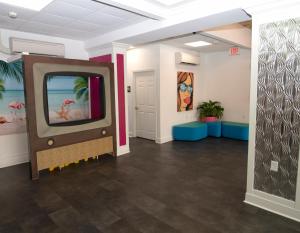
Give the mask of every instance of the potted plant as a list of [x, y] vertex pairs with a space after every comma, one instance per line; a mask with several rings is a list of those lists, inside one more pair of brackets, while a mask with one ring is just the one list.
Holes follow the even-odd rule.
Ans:
[[209, 122], [218, 121], [216, 120], [220, 119], [223, 115], [224, 108], [221, 105], [221, 103], [217, 101], [213, 101], [209, 100], [208, 102], [203, 102], [198, 105], [197, 110], [199, 110], [199, 115], [200, 121]]

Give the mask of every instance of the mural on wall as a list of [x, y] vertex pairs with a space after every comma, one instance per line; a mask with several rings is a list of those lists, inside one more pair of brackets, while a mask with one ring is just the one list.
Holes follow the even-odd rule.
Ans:
[[10, 63], [5, 62], [0, 60], [0, 135], [14, 134], [18, 133], [22, 133], [26, 132], [25, 108], [24, 95], [23, 79], [22, 68], [22, 61], [17, 61]]
[[179, 112], [188, 111], [193, 109], [193, 90], [194, 74], [190, 72], [177, 72], [177, 112]]
[[[298, 159], [300, 135], [300, 35], [300, 19], [292, 19], [290, 20], [266, 24], [260, 26], [260, 43], [259, 48], [258, 61], [257, 110], [256, 135], [255, 158], [255, 169], [254, 188], [261, 191], [291, 200], [295, 200], [298, 163]], [[277, 161], [279, 166], [277, 173], [270, 170], [271, 165], [271, 161]]]

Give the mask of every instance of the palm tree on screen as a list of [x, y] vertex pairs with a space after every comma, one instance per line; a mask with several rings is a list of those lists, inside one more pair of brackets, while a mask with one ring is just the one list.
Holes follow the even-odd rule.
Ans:
[[84, 77], [78, 77], [74, 82], [74, 86], [73, 90], [76, 96], [77, 101], [78, 100], [82, 98], [83, 98], [84, 101], [88, 101], [89, 97], [88, 84], [88, 79]]
[[0, 79], [0, 100], [3, 99], [3, 94], [5, 91], [5, 85], [3, 84], [5, 84], [4, 80]]

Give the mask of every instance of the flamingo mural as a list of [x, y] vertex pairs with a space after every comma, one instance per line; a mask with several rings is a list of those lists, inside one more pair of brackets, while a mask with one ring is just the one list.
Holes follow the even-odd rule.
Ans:
[[25, 108], [25, 104], [21, 102], [17, 101], [12, 101], [14, 102], [9, 103], [8, 107], [13, 110], [12, 115], [13, 113], [13, 117], [12, 117], [14, 121], [18, 120], [18, 114], [17, 114], [19, 110], [21, 110], [24, 106]]
[[22, 61], [20, 60], [12, 62], [8, 62], [0, 60], [0, 135], [14, 134], [19, 133], [23, 133], [26, 131], [25, 112], [24, 95], [23, 82], [23, 78]]

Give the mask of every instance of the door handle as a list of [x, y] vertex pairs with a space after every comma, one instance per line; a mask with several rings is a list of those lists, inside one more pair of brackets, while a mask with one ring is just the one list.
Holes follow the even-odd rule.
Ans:
[[139, 109], [136, 105], [135, 108], [135, 110], [138, 110]]

